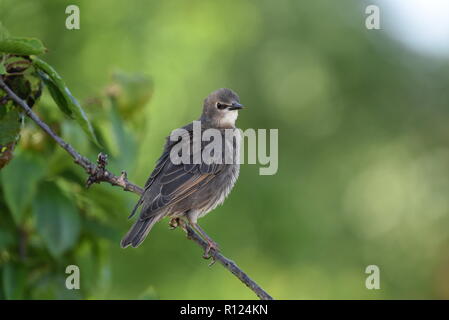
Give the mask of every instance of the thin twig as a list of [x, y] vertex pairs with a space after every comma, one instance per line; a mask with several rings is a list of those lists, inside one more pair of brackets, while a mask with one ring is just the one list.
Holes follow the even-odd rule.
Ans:
[[[249, 288], [262, 300], [273, 300], [273, 298], [254, 281], [241, 269], [235, 264], [235, 262], [225, 257], [220, 253], [211, 248], [210, 253], [213, 260], [211, 264], [212, 264], [216, 261], [220, 262], [222, 265], [232, 273], [242, 282]], [[188, 225], [184, 225], [183, 228], [187, 234], [187, 237], [195, 242], [199, 245], [205, 250], [208, 245], [206, 241], [202, 238]]]
[[53, 139], [64, 149], [69, 153], [74, 160], [74, 162], [81, 166], [89, 176], [87, 183], [87, 187], [94, 183], [107, 182], [115, 186], [121, 187], [125, 190], [140, 194], [142, 190], [140, 187], [128, 182], [125, 175], [117, 176], [105, 169], [106, 161], [106, 156], [102, 154], [99, 155], [99, 165], [97, 166], [88, 159], [80, 154], [69, 144], [60, 137], [45, 123], [33, 112], [26, 102], [16, 95], [4, 82], [0, 77], [0, 86], [14, 102], [22, 108], [27, 116], [29, 117], [49, 135]]
[[[140, 195], [143, 193], [143, 189], [127, 180], [126, 172], [123, 171], [121, 175], [117, 176], [110, 172], [106, 169], [107, 161], [107, 156], [101, 152], [98, 156], [97, 165], [93, 163], [88, 159], [80, 154], [69, 144], [60, 137], [32, 111], [30, 107], [8, 87], [0, 76], [0, 86], [14, 102], [24, 110], [25, 114], [29, 117], [63, 148], [67, 151], [77, 164], [84, 168], [89, 177], [86, 183], [87, 187], [94, 183], [106, 182], [112, 185], [120, 187], [126, 191], [130, 191]], [[261, 300], [271, 300], [274, 299], [255, 282], [233, 262], [218, 252], [211, 250], [212, 259], [219, 262], [255, 293]], [[183, 224], [182, 229], [187, 233], [187, 237], [195, 242], [205, 250], [208, 244], [188, 225]]]

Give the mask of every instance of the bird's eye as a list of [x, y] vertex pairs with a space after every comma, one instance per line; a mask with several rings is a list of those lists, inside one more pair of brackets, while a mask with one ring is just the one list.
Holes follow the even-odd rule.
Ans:
[[228, 105], [224, 104], [217, 102], [217, 108], [221, 110], [227, 108], [227, 106]]

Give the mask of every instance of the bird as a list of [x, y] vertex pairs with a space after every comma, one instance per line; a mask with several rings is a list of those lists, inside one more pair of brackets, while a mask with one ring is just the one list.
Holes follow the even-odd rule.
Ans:
[[[154, 225], [163, 218], [170, 217], [170, 226], [175, 228], [181, 223], [187, 223], [204, 238], [207, 244], [203, 257], [209, 259], [211, 250], [219, 251], [219, 247], [198, 224], [198, 219], [204, 216], [218, 206], [222, 204], [233, 188], [238, 178], [240, 169], [239, 152], [241, 136], [240, 131], [235, 125], [239, 110], [244, 108], [237, 93], [227, 88], [221, 88], [209, 94], [204, 100], [202, 113], [198, 121], [201, 125], [201, 134], [210, 129], [217, 130], [222, 139], [222, 152], [217, 152], [218, 157], [211, 163], [207, 163], [202, 158], [200, 162], [177, 163], [172, 160], [171, 153], [176, 148], [182, 150], [183, 144], [190, 144], [190, 150], [194, 149], [193, 144], [197, 143], [198, 137], [194, 135], [195, 120], [181, 128], [187, 134], [189, 139], [178, 139], [174, 141], [167, 137], [162, 153], [144, 187], [144, 191], [131, 213], [130, 218], [140, 209], [139, 217], [121, 241], [121, 247], [125, 248], [129, 246], [137, 247], [143, 242]], [[226, 148], [232, 148], [232, 161], [225, 161]], [[205, 141], [200, 141], [201, 151], [205, 149]], [[189, 153], [190, 161], [195, 151]], [[233, 135], [227, 135], [225, 131], [230, 131]]]

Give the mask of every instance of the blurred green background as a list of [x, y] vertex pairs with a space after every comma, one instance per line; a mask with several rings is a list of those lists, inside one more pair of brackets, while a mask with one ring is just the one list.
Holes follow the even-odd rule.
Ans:
[[[108, 1], [0, 0], [0, 20], [12, 35], [39, 37], [50, 51], [41, 58], [52, 64], [84, 107], [101, 138], [111, 161], [109, 168], [117, 174], [126, 169], [130, 180], [143, 185], [162, 149], [163, 139], [170, 131], [199, 117], [203, 97], [220, 86], [234, 89], [248, 108], [240, 113], [239, 128], [279, 128], [279, 170], [274, 176], [259, 176], [259, 165], [243, 165], [238, 183], [225, 204], [199, 222], [220, 245], [223, 253], [233, 260], [276, 299], [449, 299], [449, 154], [448, 141], [449, 62], [447, 53], [439, 47], [433, 51], [407, 45], [395, 31], [400, 20], [385, 2], [376, 1], [381, 7], [381, 30], [365, 29], [365, 1], [278, 1]], [[126, 219], [138, 197], [106, 184], [84, 189], [85, 174], [73, 164], [70, 158], [27, 119], [13, 159], [1, 172], [0, 207], [0, 298], [51, 299], [79, 298], [98, 299], [252, 299], [257, 297], [219, 264], [210, 267], [201, 257], [202, 251], [179, 230], [169, 232], [166, 220], [158, 223], [140, 248], [122, 250], [118, 242], [132, 223]], [[99, 151], [74, 123], [61, 115], [46, 92], [34, 110], [78, 150], [94, 161]], [[81, 291], [65, 290], [65, 267], [71, 263], [81, 267]], [[65, 29], [65, 7], [70, 4], [80, 5], [81, 30]], [[380, 267], [381, 290], [367, 290], [365, 268], [373, 264]], [[122, 87], [118, 110], [106, 102], [105, 91]]]

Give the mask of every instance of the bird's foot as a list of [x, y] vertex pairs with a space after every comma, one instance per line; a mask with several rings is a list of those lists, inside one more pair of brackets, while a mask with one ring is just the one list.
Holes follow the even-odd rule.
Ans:
[[179, 225], [180, 227], [180, 219], [178, 218], [172, 218], [169, 222], [169, 229], [172, 230], [176, 229]]
[[[218, 244], [210, 240], [206, 240], [207, 242], [207, 246], [204, 252], [203, 257], [204, 259], [208, 259], [212, 257], [212, 258], [214, 257], [210, 255], [211, 250], [215, 251], [216, 252], [220, 252]], [[215, 262], [215, 258], [214, 260], [211, 264], [211, 265]]]

